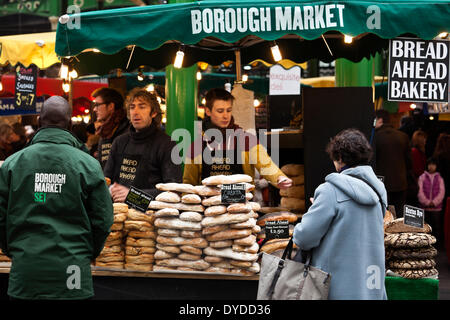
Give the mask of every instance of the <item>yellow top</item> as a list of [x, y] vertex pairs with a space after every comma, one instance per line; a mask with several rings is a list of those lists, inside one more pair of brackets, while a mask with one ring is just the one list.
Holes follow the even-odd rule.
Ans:
[[0, 64], [3, 65], [10, 64], [14, 66], [19, 62], [27, 68], [30, 64], [34, 64], [41, 69], [47, 68], [56, 63], [60, 62], [55, 52], [55, 48], [56, 32], [48, 32], [46, 33], [40, 33], [4, 36], [0, 37], [1, 52], [0, 59]]

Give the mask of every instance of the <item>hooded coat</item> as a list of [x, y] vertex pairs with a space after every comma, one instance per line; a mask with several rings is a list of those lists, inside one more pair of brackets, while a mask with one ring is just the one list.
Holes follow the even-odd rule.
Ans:
[[21, 299], [86, 299], [94, 296], [90, 263], [100, 254], [113, 222], [113, 206], [100, 165], [97, 160], [89, 155], [83, 143], [66, 130], [55, 128], [43, 128], [37, 132], [29, 146], [9, 157], [0, 168], [0, 246], [4, 253], [12, 259], [8, 288], [8, 296]]
[[302, 218], [301, 222], [295, 226], [293, 238], [294, 242], [301, 250], [311, 250], [312, 254], [311, 265], [319, 268], [331, 275], [329, 299], [357, 300], [362, 299], [373, 300], [386, 299], [384, 280], [385, 272], [385, 259], [383, 222], [384, 214], [378, 196], [365, 182], [348, 175], [350, 174], [358, 176], [368, 181], [380, 194], [385, 207], [387, 203], [387, 195], [384, 185], [376, 176], [370, 166], [358, 166], [344, 170], [340, 173], [333, 173], [328, 175], [323, 183], [315, 191], [313, 204]]

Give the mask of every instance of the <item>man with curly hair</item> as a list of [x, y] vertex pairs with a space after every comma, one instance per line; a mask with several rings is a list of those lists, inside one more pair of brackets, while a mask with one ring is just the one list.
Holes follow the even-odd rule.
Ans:
[[142, 88], [135, 88], [129, 94], [126, 101], [126, 107], [127, 115], [131, 122], [129, 131], [119, 137], [113, 142], [108, 160], [104, 169], [105, 176], [111, 179], [110, 191], [114, 202], [124, 202], [131, 186], [141, 190], [154, 197], [159, 193], [155, 186], [159, 183], [167, 183], [172, 182], [181, 183], [182, 177], [181, 166], [174, 164], [171, 159], [171, 153], [176, 144], [161, 128], [162, 115], [160, 107], [155, 95]]

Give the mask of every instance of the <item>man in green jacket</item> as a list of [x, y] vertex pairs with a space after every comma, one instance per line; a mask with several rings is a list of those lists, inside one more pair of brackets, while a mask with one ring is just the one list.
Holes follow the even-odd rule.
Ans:
[[54, 96], [45, 101], [39, 120], [40, 128], [28, 147], [8, 157], [0, 169], [0, 246], [4, 253], [12, 259], [9, 281], [8, 294], [11, 298], [22, 299], [88, 299], [94, 295], [90, 264], [101, 252], [113, 221], [113, 210], [111, 198], [100, 165], [97, 160], [90, 156], [82, 143], [68, 131], [71, 124], [71, 109], [65, 98]]

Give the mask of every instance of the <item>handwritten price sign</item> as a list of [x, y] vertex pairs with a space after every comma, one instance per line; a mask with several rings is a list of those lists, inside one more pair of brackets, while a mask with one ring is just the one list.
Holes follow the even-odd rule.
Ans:
[[35, 109], [36, 105], [36, 88], [38, 72], [38, 68], [34, 65], [30, 65], [30, 67], [26, 68], [19, 64], [16, 69], [15, 95], [15, 105], [17, 109], [28, 110]]

